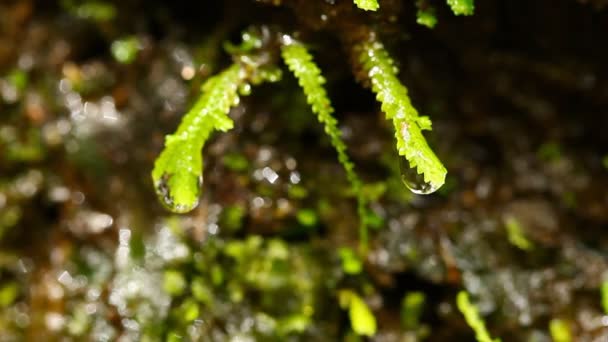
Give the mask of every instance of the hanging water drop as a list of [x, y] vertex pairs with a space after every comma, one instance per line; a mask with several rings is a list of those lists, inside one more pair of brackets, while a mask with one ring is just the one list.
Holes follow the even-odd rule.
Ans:
[[202, 176], [197, 177], [193, 175], [187, 179], [178, 179], [172, 182], [172, 177], [176, 177], [166, 174], [164, 174], [155, 184], [155, 189], [161, 203], [169, 210], [175, 213], [186, 213], [191, 211], [198, 206], [203, 180]]
[[423, 195], [430, 194], [436, 191], [439, 187], [432, 184], [424, 180], [424, 175], [418, 173], [415, 167], [410, 167], [410, 164], [405, 157], [399, 155], [399, 163], [401, 175], [401, 179], [407, 188], [414, 193]]

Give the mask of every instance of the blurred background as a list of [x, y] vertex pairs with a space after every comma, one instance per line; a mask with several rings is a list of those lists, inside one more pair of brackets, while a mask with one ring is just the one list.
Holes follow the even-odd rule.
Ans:
[[[505, 341], [608, 341], [608, 83], [607, 14], [604, 0], [479, 0], [473, 17], [455, 17], [443, 1], [428, 1], [436, 6], [438, 23], [433, 30], [417, 24], [415, 0], [386, 0], [377, 15], [356, 10], [349, 0], [280, 1], [4, 0], [0, 2], [0, 341], [475, 341], [474, 335], [454, 303], [457, 292], [466, 289], [493, 335]], [[324, 73], [343, 135], [371, 201], [369, 254], [357, 254], [359, 221], [355, 201], [336, 155], [295, 81], [285, 72], [282, 81], [257, 88], [230, 112], [236, 129], [215, 135], [204, 149], [205, 181], [200, 204], [190, 215], [173, 215], [158, 203], [149, 174], [167, 133], [172, 133], [205, 80], [231, 62], [222, 47], [225, 41], [238, 42], [241, 31], [251, 25], [263, 25], [301, 32]], [[348, 48], [331, 26], [339, 19], [372, 26], [380, 32], [398, 64], [415, 106], [434, 121], [428, 140], [449, 171], [445, 187], [429, 197], [411, 194], [401, 182], [392, 133], [371, 91], [357, 82], [348, 62]], [[359, 315], [340, 303], [346, 297], [358, 298], [363, 308]], [[360, 336], [361, 324], [369, 326], [372, 319], [378, 325], [371, 337]]]

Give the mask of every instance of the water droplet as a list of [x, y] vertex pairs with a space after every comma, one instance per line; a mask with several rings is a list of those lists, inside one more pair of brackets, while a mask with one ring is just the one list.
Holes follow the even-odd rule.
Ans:
[[196, 181], [196, 191], [192, 194], [184, 193], [179, 200], [176, 200], [174, 195], [177, 189], [170, 189], [169, 183], [170, 175], [164, 174], [159, 181], [156, 182], [155, 189], [161, 203], [169, 210], [175, 213], [186, 213], [192, 210], [198, 206], [200, 194], [203, 182], [202, 175]]
[[412, 168], [406, 158], [402, 156], [399, 156], [399, 161], [401, 176], [402, 181], [408, 189], [414, 193], [423, 195], [430, 194], [436, 191], [438, 187], [424, 180], [424, 175], [418, 173], [416, 168]]

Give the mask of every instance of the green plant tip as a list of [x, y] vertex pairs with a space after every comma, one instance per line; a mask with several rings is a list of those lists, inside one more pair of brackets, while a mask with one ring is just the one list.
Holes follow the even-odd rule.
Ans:
[[136, 60], [138, 53], [141, 48], [141, 44], [137, 37], [132, 36], [128, 37], [114, 41], [111, 46], [111, 51], [113, 56], [119, 63], [126, 64], [130, 64]]
[[302, 209], [298, 211], [296, 216], [297, 220], [302, 226], [309, 227], [315, 226], [318, 222], [318, 217], [315, 211], [311, 209]]
[[608, 280], [604, 280], [601, 286], [601, 294], [602, 306], [605, 314], [608, 315]]
[[572, 342], [572, 336], [567, 322], [561, 319], [554, 318], [550, 320], [549, 327], [549, 331], [551, 335], [553, 342]]
[[452, 10], [455, 15], [472, 15], [474, 12], [474, 0], [447, 0], [448, 5], [450, 6]]
[[184, 291], [186, 287], [186, 280], [184, 276], [181, 272], [174, 270], [168, 270], [164, 272], [163, 285], [163, 289], [169, 294], [173, 296], [177, 296], [181, 295]]
[[518, 248], [527, 251], [533, 249], [533, 244], [527, 239], [525, 235], [524, 230], [518, 220], [514, 217], [510, 216], [506, 216], [504, 219], [504, 223], [508, 236], [509, 242]]
[[430, 194], [440, 188], [445, 182], [447, 171], [430, 147], [423, 136], [422, 131], [431, 129], [431, 120], [425, 116], [420, 116], [412, 104], [407, 92], [407, 88], [402, 84], [397, 76], [398, 71], [388, 53], [380, 42], [371, 40], [360, 45], [360, 61], [371, 82], [372, 89], [376, 94], [386, 118], [393, 122], [398, 153], [401, 157], [400, 162], [403, 183], [413, 192], [417, 194]]
[[433, 10], [429, 9], [430, 10], [418, 10], [417, 13], [417, 23], [421, 25], [432, 29], [436, 26], [437, 22], [437, 18]]
[[379, 5], [377, 0], [354, 0], [354, 2], [358, 8], [368, 11], [375, 11], [379, 9]]
[[239, 99], [237, 91], [242, 79], [240, 65], [234, 64], [221, 73], [208, 79], [203, 86], [203, 94], [188, 113], [184, 116], [176, 132], [166, 137], [164, 149], [156, 160], [152, 174], [152, 178], [161, 203], [170, 210], [177, 213], [188, 212], [197, 207], [202, 185], [202, 172], [203, 164], [201, 152], [203, 147], [213, 130], [225, 131], [233, 127], [233, 122], [227, 115], [230, 109]]
[[352, 293], [351, 295], [349, 309], [349, 316], [353, 330], [353, 331], [359, 335], [368, 336], [370, 337], [376, 334], [377, 327], [376, 320], [373, 314], [365, 302], [356, 294]]
[[344, 247], [345, 248], [340, 248], [338, 252], [342, 263], [342, 268], [344, 273], [348, 274], [353, 275], [361, 273], [363, 266], [362, 262], [352, 249]]
[[475, 333], [476, 338], [478, 342], [500, 342], [500, 339], [492, 339], [486, 327], [484, 322], [477, 309], [470, 301], [467, 291], [460, 291], [457, 296], [457, 306], [460, 311], [463, 315], [468, 325], [472, 328]]

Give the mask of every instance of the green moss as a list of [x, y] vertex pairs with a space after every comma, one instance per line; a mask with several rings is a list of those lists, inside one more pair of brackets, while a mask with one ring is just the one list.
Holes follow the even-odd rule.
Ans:
[[606, 280], [602, 282], [600, 291], [601, 293], [601, 299], [602, 307], [604, 311], [604, 313], [608, 315], [608, 280]]
[[434, 7], [425, 0], [417, 0], [416, 3], [417, 11], [416, 15], [418, 24], [425, 26], [429, 28], [434, 28], [437, 23], [436, 11]]
[[18, 283], [14, 282], [10, 282], [3, 285], [0, 289], [0, 308], [4, 308], [14, 303], [17, 298], [19, 294], [19, 287]]
[[402, 300], [401, 307], [401, 321], [403, 326], [407, 329], [416, 329], [419, 325], [420, 317], [424, 308], [425, 300], [426, 298], [424, 293], [415, 291], [406, 294]]
[[555, 318], [550, 320], [549, 325], [549, 329], [553, 342], [572, 342], [572, 336], [567, 322], [563, 320]]
[[111, 45], [111, 51], [113, 56], [119, 63], [126, 64], [130, 64], [134, 62], [137, 57], [138, 53], [141, 48], [141, 44], [137, 37], [133, 36], [122, 38], [114, 41]]
[[288, 37], [284, 39], [286, 44], [282, 49], [282, 55], [285, 62], [289, 68], [294, 74], [307, 97], [307, 101], [320, 122], [325, 126], [325, 132], [330, 138], [331, 143], [337, 152], [339, 160], [345, 170], [347, 178], [357, 199], [357, 205], [359, 216], [361, 221], [360, 228], [360, 240], [362, 249], [367, 249], [367, 229], [365, 220], [366, 206], [366, 200], [362, 191], [362, 183], [354, 170], [354, 165], [350, 160], [346, 151], [346, 146], [341, 137], [341, 133], [337, 125], [337, 121], [333, 115], [334, 110], [324, 87], [325, 79], [322, 75], [321, 71], [314, 62], [312, 57], [307, 50], [305, 46]]
[[101, 22], [113, 20], [117, 13], [116, 8], [111, 3], [104, 1], [89, 1], [67, 0], [62, 0], [62, 6], [70, 11], [74, 15], [83, 19], [90, 19]]
[[526, 251], [531, 250], [533, 246], [532, 242], [527, 239], [525, 235], [524, 230], [519, 222], [516, 218], [511, 216], [504, 217], [504, 223], [508, 236], [509, 242], [518, 248]]
[[315, 226], [318, 222], [318, 217], [316, 213], [313, 209], [301, 209], [297, 211], [296, 217], [298, 222], [303, 226], [307, 227], [311, 227]]
[[348, 308], [348, 311], [352, 329], [356, 334], [370, 337], [375, 335], [377, 330], [377, 325], [375, 317], [365, 302], [355, 292], [348, 290], [341, 290], [339, 293], [340, 303], [343, 308]]
[[164, 272], [163, 283], [163, 289], [169, 294], [173, 296], [178, 296], [184, 293], [187, 285], [185, 277], [180, 271], [174, 270], [167, 270]]
[[455, 15], [472, 15], [474, 12], [474, 0], [447, 0], [448, 5], [450, 6], [452, 10]]
[[222, 162], [224, 166], [233, 171], [241, 172], [246, 171], [249, 167], [249, 162], [246, 157], [241, 154], [237, 153], [228, 153], [222, 157]]
[[241, 228], [243, 223], [244, 216], [246, 215], [246, 211], [244, 207], [240, 205], [231, 205], [233, 206], [228, 206], [224, 208], [221, 215], [220, 222], [222, 226], [230, 230], [235, 231]]
[[352, 275], [361, 273], [363, 269], [363, 265], [360, 259], [353, 250], [349, 248], [343, 247], [338, 250], [338, 254], [341, 260], [342, 269], [344, 273]]
[[176, 132], [166, 137], [164, 149], [156, 160], [152, 173], [152, 177], [158, 195], [162, 203], [170, 210], [179, 213], [188, 212], [197, 206], [202, 180], [202, 169], [203, 165], [201, 151], [203, 147], [213, 130], [227, 131], [233, 127], [233, 122], [227, 115], [229, 110], [238, 100], [237, 90], [242, 81], [241, 66], [234, 64], [218, 75], [207, 80], [202, 88], [203, 94], [188, 113], [184, 117]]
[[492, 339], [488, 331], [482, 318], [478, 312], [477, 308], [471, 303], [467, 292], [463, 291], [460, 291], [457, 296], [457, 306], [460, 311], [464, 316], [467, 323], [472, 328], [475, 333], [476, 338], [478, 342], [500, 342], [500, 339]]
[[378, 1], [376, 0], [354, 0], [355, 5], [361, 9], [368, 11], [374, 11], [378, 10], [379, 6]]

